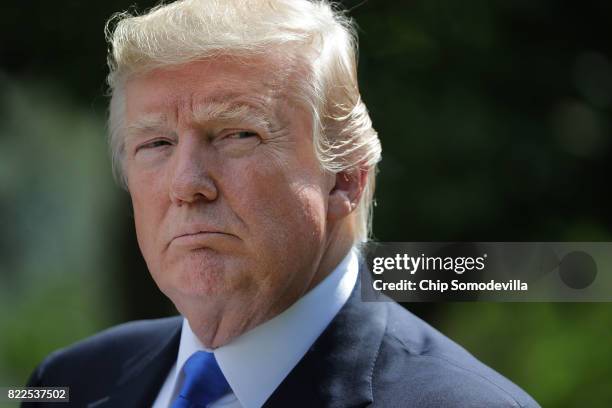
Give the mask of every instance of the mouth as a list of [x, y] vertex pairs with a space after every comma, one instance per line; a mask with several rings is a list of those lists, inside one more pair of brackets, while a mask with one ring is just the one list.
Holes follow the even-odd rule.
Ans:
[[191, 247], [205, 247], [216, 242], [220, 240], [230, 238], [234, 235], [218, 231], [212, 230], [204, 230], [202, 231], [198, 231], [181, 234], [176, 236], [171, 240], [170, 244]]

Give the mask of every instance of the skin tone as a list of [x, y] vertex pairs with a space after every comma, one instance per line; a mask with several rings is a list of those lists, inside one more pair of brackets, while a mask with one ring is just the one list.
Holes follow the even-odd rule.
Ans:
[[353, 211], [365, 184], [366, 171], [332, 174], [321, 169], [313, 149], [311, 116], [285, 93], [291, 75], [280, 76], [273, 61], [252, 60], [241, 63], [220, 57], [169, 68], [161, 68], [133, 77], [126, 82], [125, 153], [124, 167], [133, 204], [138, 242], [152, 276], [160, 289], [189, 321], [191, 328], [206, 347], [216, 348], [282, 312], [327, 276], [346, 254], [353, 243]]

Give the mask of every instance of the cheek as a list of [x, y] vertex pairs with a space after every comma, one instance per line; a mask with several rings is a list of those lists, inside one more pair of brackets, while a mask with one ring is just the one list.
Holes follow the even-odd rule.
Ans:
[[297, 200], [295, 209], [297, 213], [296, 215], [298, 225], [302, 224], [309, 227], [311, 233], [313, 238], [318, 239], [322, 237], [325, 228], [326, 212], [326, 202], [319, 186], [307, 185], [309, 186], [300, 186], [297, 190], [296, 196]]
[[[297, 236], [301, 241], [321, 240], [325, 228], [326, 212], [326, 203], [320, 187], [297, 181], [287, 184], [287, 180], [276, 180], [258, 187], [251, 183], [249, 187], [253, 190], [253, 194], [242, 194], [241, 199], [241, 207], [247, 210], [245, 216], [247, 225], [257, 227], [257, 236], [263, 239], [272, 241], [282, 249], [295, 241]], [[256, 197], [251, 199], [247, 197]]]
[[247, 175], [233, 180], [242, 180], [235, 192], [235, 197], [239, 202], [238, 206], [243, 212], [241, 216], [249, 218], [244, 221], [258, 224], [261, 229], [275, 231], [274, 237], [280, 241], [304, 232], [308, 230], [309, 235], [317, 235], [324, 229], [327, 209], [326, 195], [324, 194], [323, 179], [316, 169], [316, 165], [307, 165], [295, 159], [286, 161], [280, 160], [276, 157], [269, 157], [268, 159], [252, 162], [242, 168], [236, 174]]
[[130, 193], [132, 202], [137, 239], [145, 260], [149, 263], [151, 256], [160, 251], [156, 247], [156, 238], [160, 236], [160, 229], [163, 225], [162, 221], [164, 210], [164, 203], [163, 196], [159, 190], [159, 186], [154, 183], [146, 181], [140, 182], [133, 181], [130, 185]]

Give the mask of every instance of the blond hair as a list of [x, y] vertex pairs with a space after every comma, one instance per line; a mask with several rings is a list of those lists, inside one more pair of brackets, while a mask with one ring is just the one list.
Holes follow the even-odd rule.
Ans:
[[295, 96], [311, 111], [313, 122], [313, 143], [316, 155], [323, 169], [335, 173], [357, 169], [368, 171], [368, 181], [356, 210], [354, 229], [356, 242], [366, 242], [371, 230], [371, 216], [377, 164], [381, 156], [380, 142], [371, 122], [367, 109], [360, 96], [357, 80], [357, 39], [352, 21], [334, 5], [326, 1], [290, 0], [180, 0], [169, 4], [162, 4], [141, 15], [132, 15], [126, 12], [115, 14], [106, 24], [106, 34], [110, 47], [108, 60], [110, 71], [108, 78], [111, 94], [109, 121], [109, 142], [115, 173], [121, 184], [127, 188], [123, 165], [124, 148], [122, 134], [124, 107], [123, 85], [129, 76], [160, 67], [170, 66], [222, 55], [247, 56], [286, 55], [289, 60], [299, 59], [307, 63], [307, 73], [300, 82], [299, 91]]

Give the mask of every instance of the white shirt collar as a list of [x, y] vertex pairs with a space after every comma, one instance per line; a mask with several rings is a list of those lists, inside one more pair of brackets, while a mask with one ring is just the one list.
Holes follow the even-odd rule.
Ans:
[[[228, 344], [214, 350], [215, 356], [224, 375], [243, 408], [260, 408], [300, 360], [346, 302], [356, 283], [359, 268], [357, 251], [353, 248], [332, 273], [281, 314], [245, 333]], [[206, 349], [191, 330], [188, 321], [184, 318], [177, 360], [176, 373], [180, 373], [185, 362], [194, 352], [201, 350], [212, 351]]]

